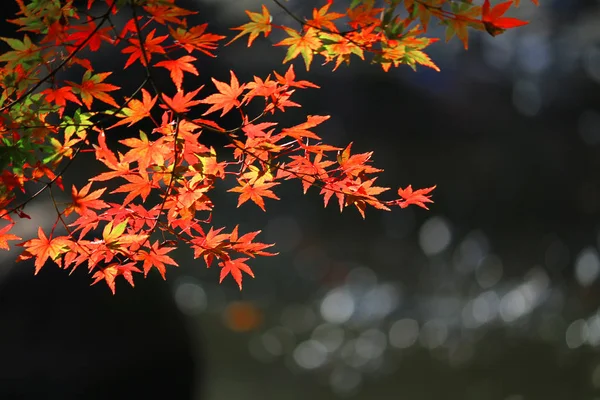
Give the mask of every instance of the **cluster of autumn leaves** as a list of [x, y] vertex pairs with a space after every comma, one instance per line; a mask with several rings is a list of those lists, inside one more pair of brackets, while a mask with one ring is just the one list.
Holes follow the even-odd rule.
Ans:
[[[252, 257], [275, 255], [267, 250], [273, 245], [254, 241], [259, 231], [240, 234], [237, 226], [230, 231], [211, 226], [211, 216], [217, 207], [209, 198], [217, 180], [236, 181], [229, 191], [238, 195], [238, 207], [249, 201], [266, 210], [266, 199], [279, 200], [274, 188], [285, 180], [300, 180], [304, 193], [314, 186], [323, 198], [325, 207], [334, 197], [341, 210], [352, 205], [364, 217], [367, 206], [383, 210], [414, 205], [427, 208], [433, 187], [424, 189], [398, 188], [398, 197], [384, 201], [379, 196], [390, 188], [375, 185], [380, 170], [371, 165], [372, 152], [352, 153], [352, 144], [340, 148], [326, 143], [314, 130], [330, 116], [308, 115], [303, 123], [280, 128], [274, 118], [290, 107], [301, 107], [293, 98], [295, 90], [319, 87], [309, 81], [297, 79], [292, 65], [284, 72], [241, 83], [232, 70], [228, 82], [212, 78], [214, 92], [199, 97], [203, 86], [187, 91], [183, 83], [186, 74], [198, 75], [197, 56], [212, 56], [223, 36], [208, 32], [206, 24], [188, 27], [186, 17], [194, 13], [176, 5], [174, 0], [88, 0], [87, 10], [77, 10], [71, 1], [26, 3], [16, 0], [21, 12], [11, 21], [26, 32], [22, 39], [0, 38], [11, 48], [0, 56], [0, 168], [0, 217], [6, 224], [0, 228], [0, 248], [9, 249], [8, 241], [22, 239], [10, 232], [14, 224], [13, 215], [26, 219], [25, 205], [46, 191], [50, 194], [57, 217], [48, 235], [40, 226], [37, 237], [18, 244], [25, 248], [18, 260], [34, 259], [36, 273], [49, 261], [72, 271], [84, 264], [97, 282], [104, 280], [115, 293], [115, 279], [121, 275], [133, 286], [133, 273], [147, 273], [155, 267], [164, 278], [167, 265], [178, 265], [168, 254], [176, 248], [187, 246], [209, 267], [216, 261], [220, 270], [220, 282], [230, 274], [242, 289], [242, 273], [255, 276], [247, 261]], [[273, 28], [285, 30], [288, 37], [275, 45], [288, 47], [284, 63], [301, 55], [308, 70], [316, 54], [338, 66], [353, 54], [364, 60], [366, 52], [387, 71], [391, 66], [420, 64], [438, 69], [422, 50], [435, 40], [423, 37], [432, 16], [447, 25], [447, 30], [467, 43], [466, 28], [484, 29], [493, 34], [525, 22], [504, 16], [513, 0], [491, 7], [488, 0], [480, 8], [469, 1], [421, 0], [387, 0], [381, 8], [370, 0], [353, 0], [343, 13], [330, 11], [335, 6], [331, 0], [313, 11], [312, 19], [295, 18], [300, 24], [300, 29], [276, 25], [265, 5], [260, 13], [247, 12], [250, 22], [234, 29], [240, 31], [232, 40], [248, 35], [248, 47], [261, 34], [267, 37]], [[110, 82], [112, 71], [96, 71], [90, 60], [82, 56], [84, 50], [99, 51], [103, 45], [117, 46], [128, 57], [123, 68], [140, 68], [146, 74], [135, 93], [119, 98], [115, 95], [121, 88]], [[63, 175], [69, 166], [90, 152], [106, 169], [80, 188], [71, 185], [71, 202], [62, 206], [56, 201], [52, 190], [63, 189]], [[202, 144], [201, 132], [209, 130], [228, 138], [231, 157]], [[119, 140], [121, 147], [110, 148], [106, 141], [117, 126], [135, 127], [139, 135]], [[214, 113], [221, 117], [232, 112], [239, 114], [240, 124], [232, 128], [222, 127]], [[168, 70], [173, 86], [160, 88], [153, 75], [160, 69]], [[113, 24], [113, 17], [126, 9], [133, 14], [120, 30]], [[66, 69], [71, 77], [82, 70], [80, 81], [58, 79]], [[260, 103], [260, 114], [248, 115], [249, 104]], [[273, 3], [293, 15], [279, 0]], [[41, 39], [34, 43], [29, 36], [38, 35]], [[104, 9], [98, 16], [92, 10]]]

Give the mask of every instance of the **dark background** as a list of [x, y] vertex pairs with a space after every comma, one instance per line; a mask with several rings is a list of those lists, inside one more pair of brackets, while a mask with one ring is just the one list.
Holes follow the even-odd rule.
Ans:
[[[354, 144], [355, 152], [374, 150], [375, 165], [386, 170], [377, 183], [393, 187], [438, 185], [430, 211], [413, 208], [386, 213], [368, 210], [366, 222], [353, 210], [324, 209], [314, 190], [303, 196], [299, 184], [291, 181], [276, 190], [282, 201], [268, 201], [266, 214], [249, 204], [236, 209], [236, 198], [225, 193], [226, 185], [213, 194], [215, 226], [240, 224], [243, 231], [262, 229], [264, 242], [276, 241], [280, 256], [253, 262], [256, 279], [245, 279], [241, 294], [231, 281], [218, 286], [218, 273], [179, 250], [180, 269], [169, 269], [166, 283], [156, 274], [137, 281], [135, 290], [118, 281], [116, 297], [101, 285], [89, 288], [85, 270], [71, 276], [49, 265], [34, 279], [33, 266], [4, 257], [0, 278], [0, 398], [101, 398], [150, 397], [219, 399], [328, 399], [333, 397], [431, 399], [593, 399], [600, 396], [600, 323], [597, 280], [600, 270], [598, 250], [600, 110], [600, 8], [595, 1], [543, 1], [539, 9], [525, 1], [515, 14], [532, 24], [497, 37], [473, 34], [466, 53], [458, 40], [432, 45], [430, 53], [443, 72], [402, 67], [385, 74], [379, 67], [353, 59], [351, 67], [319, 67], [318, 57], [308, 74], [300, 60], [294, 63], [297, 75], [323, 87], [296, 93], [304, 109], [287, 112], [281, 125], [301, 122], [303, 113], [333, 116], [317, 132], [334, 145]], [[220, 50], [218, 59], [199, 58], [199, 79], [184, 78], [190, 91], [214, 78], [226, 81], [232, 68], [242, 81], [288, 68], [281, 64], [285, 49], [270, 46], [281, 39], [275, 31], [269, 39], [259, 38], [249, 50], [243, 41]], [[260, 10], [260, 1], [189, 1], [182, 4], [200, 11], [197, 22], [209, 21], [213, 31], [230, 35], [226, 28], [246, 22], [243, 9]], [[102, 72], [123, 64], [108, 48], [93, 64]], [[35, 222], [53, 223], [42, 200], [28, 209]], [[299, 15], [308, 15], [315, 2], [289, 1], [290, 8]], [[79, 183], [78, 172], [98, 168], [82, 157], [68, 178]], [[122, 75], [124, 89], [138, 85], [134, 69]], [[272, 3], [273, 18], [294, 26]], [[38, 225], [29, 223], [20, 236], [30, 237]], [[219, 139], [205, 134], [207, 143], [220, 146]], [[434, 27], [431, 35], [444, 35]]]

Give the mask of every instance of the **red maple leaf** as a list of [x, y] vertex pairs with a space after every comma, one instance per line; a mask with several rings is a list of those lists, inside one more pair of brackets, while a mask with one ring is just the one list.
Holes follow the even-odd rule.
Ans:
[[72, 187], [72, 203], [67, 206], [64, 213], [67, 216], [74, 211], [80, 215], [84, 215], [88, 213], [90, 209], [96, 209], [109, 208], [108, 204], [101, 200], [99, 198], [107, 188], [102, 188], [89, 193], [92, 182], [90, 182], [79, 191], [78, 192], [74, 184]]
[[242, 271], [254, 278], [253, 272], [249, 266], [244, 263], [249, 258], [237, 258], [239, 259], [226, 260], [218, 264], [222, 268], [220, 274], [220, 284], [227, 275], [231, 275], [239, 286], [240, 290], [242, 290]]
[[213, 94], [200, 101], [203, 103], [212, 105], [203, 115], [209, 114], [215, 111], [222, 110], [221, 117], [231, 110], [234, 107], [240, 107], [240, 102], [238, 98], [243, 92], [245, 85], [240, 86], [238, 80], [233, 71], [229, 71], [231, 76], [229, 86], [226, 82], [221, 82], [213, 78], [211, 78], [219, 93]]
[[[144, 39], [144, 52], [149, 62], [151, 59], [151, 54], [154, 53], [165, 54], [165, 49], [159, 44], [168, 38], [168, 35], [159, 36], [155, 38], [154, 35], [157, 29], [153, 29]], [[146, 65], [140, 44], [140, 40], [136, 38], [129, 39], [131, 45], [123, 49], [121, 53], [131, 53], [124, 67], [125, 69], [138, 59], [139, 59], [142, 65]]]
[[509, 0], [496, 5], [491, 9], [490, 0], [485, 0], [482, 9], [482, 21], [488, 33], [495, 36], [503, 32], [507, 29], [525, 25], [529, 22], [520, 20], [516, 18], [504, 17], [503, 16], [513, 4], [513, 0]]
[[99, 50], [102, 40], [113, 43], [112, 38], [107, 34], [112, 30], [110, 26], [103, 27], [98, 29], [95, 22], [89, 17], [85, 24], [71, 26], [69, 27], [72, 32], [68, 33], [65, 39], [62, 40], [69, 43], [68, 49], [71, 51], [87, 41], [86, 45], [82, 48], [88, 47], [93, 52]]
[[72, 87], [68, 86], [64, 86], [59, 88], [48, 88], [41, 92], [41, 93], [45, 95], [46, 101], [53, 102], [57, 105], [61, 106], [61, 117], [63, 109], [66, 105], [66, 101], [68, 100], [77, 104], [82, 105], [82, 104], [73, 92]]
[[129, 183], [121, 185], [116, 189], [111, 192], [111, 194], [118, 193], [128, 193], [122, 204], [124, 206], [128, 204], [132, 201], [138, 196], [142, 197], [144, 202], [152, 190], [152, 188], [158, 186], [153, 184], [151, 180], [149, 180], [147, 176], [143, 176], [140, 174], [129, 174], [127, 175], [121, 176], [129, 182]]
[[190, 63], [196, 60], [196, 57], [185, 55], [175, 60], [167, 60], [156, 63], [155, 66], [160, 67], [164, 67], [170, 71], [170, 76], [174, 83], [178, 91], [180, 91], [182, 83], [184, 71], [191, 73], [197, 76], [198, 72], [196, 68]]
[[398, 194], [403, 200], [398, 202], [401, 208], [405, 208], [412, 204], [418, 205], [418, 206], [428, 210], [428, 207], [423, 203], [433, 203], [428, 194], [434, 189], [436, 188], [436, 185], [428, 188], [420, 189], [413, 191], [412, 186], [408, 185], [406, 189], [398, 188]]

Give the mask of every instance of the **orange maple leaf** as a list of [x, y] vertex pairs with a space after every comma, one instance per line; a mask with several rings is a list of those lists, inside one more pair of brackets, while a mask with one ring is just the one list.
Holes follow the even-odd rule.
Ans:
[[202, 237], [200, 237], [190, 240], [193, 244], [194, 254], [194, 259], [203, 256], [205, 262], [208, 269], [213, 262], [215, 254], [221, 254], [224, 246], [223, 242], [229, 238], [231, 234], [223, 234], [219, 233], [225, 228], [221, 228], [214, 230], [212, 226], [208, 233]]
[[134, 286], [132, 272], [136, 272], [141, 273], [141, 271], [135, 266], [135, 262], [130, 262], [123, 265], [120, 265], [116, 263], [110, 265], [103, 269], [96, 272], [91, 278], [96, 280], [90, 285], [94, 285], [100, 281], [105, 280], [108, 286], [114, 295], [116, 293], [116, 289], [115, 280], [117, 276], [122, 275], [129, 282], [132, 287]]
[[270, 253], [262, 250], [264, 250], [275, 245], [271, 244], [267, 244], [258, 242], [251, 242], [261, 231], [250, 232], [238, 237], [238, 230], [239, 226], [237, 225], [231, 233], [229, 239], [232, 249], [236, 251], [253, 257], [258, 255], [263, 256], [274, 256], [279, 253]]
[[152, 267], [155, 267], [160, 273], [163, 279], [165, 279], [166, 268], [165, 264], [177, 266], [179, 265], [170, 257], [166, 255], [168, 253], [177, 248], [173, 247], [160, 247], [159, 243], [157, 240], [151, 247], [150, 251], [140, 251], [136, 259], [144, 262], [143, 265], [144, 276], [146, 276]]
[[206, 23], [200, 25], [196, 25], [187, 30], [182, 27], [178, 27], [175, 31], [170, 25], [169, 28], [172, 39], [176, 42], [176, 44], [182, 47], [190, 54], [193, 50], [197, 50], [211, 57], [216, 57], [211, 51], [217, 48], [216, 42], [225, 38], [225, 36], [208, 33], [204, 33], [208, 24]]
[[140, 139], [135, 138], [131, 138], [120, 140], [119, 142], [131, 148], [123, 157], [122, 162], [129, 163], [137, 161], [140, 171], [144, 171], [149, 167], [155, 165], [163, 165], [166, 158], [172, 153], [172, 149], [170, 149], [165, 146], [163, 138], [158, 139], [154, 141], [149, 140], [146, 134], [140, 131]]
[[13, 234], [8, 233], [8, 232], [14, 225], [14, 223], [12, 223], [0, 229], [0, 249], [9, 250], [10, 250], [8, 243], [8, 240], [22, 240], [22, 238]]
[[251, 200], [259, 206], [264, 211], [266, 212], [263, 197], [271, 198], [276, 200], [280, 199], [268, 188], [270, 188], [279, 184], [278, 182], [265, 182], [265, 176], [262, 176], [251, 183], [252, 181], [245, 182], [238, 179], [240, 186], [238, 186], [228, 190], [228, 192], [236, 192], [241, 193], [239, 197], [237, 207], [239, 207], [248, 200]]
[[243, 92], [245, 88], [244, 84], [240, 86], [238, 80], [233, 71], [229, 71], [231, 76], [229, 86], [226, 82], [221, 82], [213, 78], [211, 78], [219, 93], [213, 94], [200, 101], [201, 103], [212, 104], [212, 105], [203, 115], [209, 114], [222, 108], [221, 118], [234, 107], [240, 107], [240, 102], [238, 98]]
[[19, 257], [19, 260], [24, 260], [35, 256], [35, 274], [37, 274], [44, 265], [48, 258], [60, 265], [60, 259], [57, 257], [69, 250], [67, 237], [60, 237], [49, 239], [44, 233], [41, 227], [38, 228], [38, 239], [32, 239], [18, 245], [25, 247], [26, 251]]
[[177, 91], [177, 93], [171, 98], [167, 96], [163, 93], [162, 98], [166, 104], [160, 104], [161, 108], [171, 109], [177, 113], [185, 113], [193, 106], [201, 103], [201, 100], [192, 100], [203, 87], [202, 86], [194, 91], [186, 93], [185, 95], [183, 91]]
[[142, 88], [142, 101], [135, 99], [130, 99], [128, 102], [128, 107], [124, 107], [118, 115], [116, 116], [121, 117], [121, 113], [125, 117], [113, 125], [108, 129], [128, 123], [130, 126], [144, 118], [150, 115], [151, 110], [153, 109], [157, 99], [156, 95], [153, 99], [149, 92]]
[[313, 19], [307, 20], [307, 24], [304, 28], [308, 29], [308, 27], [320, 28], [322, 27], [327, 29], [332, 32], [338, 32], [336, 25], [331, 21], [341, 18], [345, 16], [345, 14], [337, 13], [333, 12], [329, 13], [329, 8], [332, 3], [327, 3], [319, 9], [313, 8]]
[[198, 76], [198, 72], [196, 68], [190, 63], [196, 60], [196, 58], [189, 55], [185, 55], [175, 60], [167, 60], [156, 63], [155, 66], [160, 67], [164, 67], [170, 71], [170, 76], [174, 83], [178, 91], [180, 91], [183, 79], [183, 72], [185, 71], [193, 74]]
[[222, 268], [220, 274], [220, 279], [219, 284], [223, 281], [226, 276], [231, 275], [239, 286], [240, 290], [242, 290], [242, 271], [254, 278], [253, 272], [249, 266], [244, 263], [249, 258], [239, 258], [237, 259], [229, 260], [219, 263], [219, 266]]
[[313, 139], [320, 140], [321, 138], [312, 132], [307, 130], [314, 127], [329, 119], [331, 117], [329, 116], [307, 115], [307, 121], [298, 125], [288, 128], [284, 128], [281, 133], [296, 139], [301, 142], [303, 138], [309, 138]]
[[428, 207], [423, 203], [433, 203], [428, 194], [434, 189], [436, 188], [436, 185], [428, 188], [420, 189], [413, 191], [412, 186], [408, 185], [405, 189], [399, 188], [398, 191], [399, 196], [403, 199], [398, 203], [401, 208], [405, 208], [412, 204], [418, 205], [418, 206], [428, 210]]

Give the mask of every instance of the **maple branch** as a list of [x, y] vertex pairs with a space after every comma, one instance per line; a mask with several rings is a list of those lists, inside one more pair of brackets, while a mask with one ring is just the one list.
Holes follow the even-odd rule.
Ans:
[[[6, 211], [0, 215], [0, 220], [5, 216], [22, 209], [31, 201], [53, 185], [53, 183], [63, 176], [63, 175], [73, 162], [78, 154], [82, 151], [84, 142], [82, 139], [79, 143], [72, 157], [67, 162], [61, 171], [52, 179], [48, 182], [44, 184], [44, 186], [35, 193], [16, 206]], [[115, 113], [115, 114], [121, 111], [147, 83], [148, 79], [147, 77], [138, 88], [134, 91], [129, 99], [124, 103], [121, 106]], [[81, 124], [75, 126], [96, 126], [110, 117], [106, 116], [94, 124], [85, 125]]]
[[315, 29], [321, 32], [327, 33], [340, 36], [349, 42], [364, 50], [368, 51], [377, 52], [376, 50], [357, 42], [350, 38], [346, 37], [347, 34], [359, 31], [361, 28], [356, 28], [352, 30], [341, 32], [334, 32], [329, 29], [315, 26], [303, 20], [290, 11], [289, 9], [278, 0], [272, 0], [275, 4], [279, 6], [283, 11], [303, 26], [307, 26]]
[[[276, 169], [280, 169], [293, 175], [301, 181], [309, 183], [319, 188], [327, 190], [337, 194], [356, 197], [365, 201], [373, 201], [373, 198], [360, 194], [361, 193], [346, 192], [333, 188], [326, 188], [326, 183], [321, 179], [320, 174], [311, 174], [294, 171], [274, 164], [268, 161], [261, 160], [257, 155], [244, 148], [240, 147], [237, 143], [233, 142], [233, 145], [246, 154], [252, 156], [261, 163], [265, 164], [271, 168]], [[394, 204], [395, 200], [383, 201], [376, 199], [382, 204]], [[314, 178], [314, 181], [309, 181], [306, 177]]]
[[294, 14], [293, 12], [278, 0], [271, 0], [288, 15], [301, 25], [303, 27], [307, 26], [318, 30], [322, 32], [333, 34], [337, 34], [343, 36], [347, 34], [356, 32], [360, 30], [360, 28], [356, 28], [344, 31], [338, 32], [332, 31], [327, 28], [319, 27], [313, 25], [307, 21], [302, 19]]
[[71, 238], [73, 234], [71, 230], [63, 219], [62, 214], [58, 208], [58, 206], [55, 198], [53, 192], [52, 187], [50, 187], [49, 190], [49, 194], [51, 198], [54, 208], [57, 214], [57, 217], [61, 222], [65, 228]]
[[25, 93], [20, 96], [14, 101], [0, 108], [0, 112], [10, 109], [30, 95], [48, 80], [55, 76], [61, 68], [67, 64], [89, 41], [101, 28], [106, 21], [110, 18], [110, 14], [117, 0], [113, 0], [105, 14], [102, 17], [100, 22], [92, 32], [76, 47], [74, 51], [67, 56], [60, 64]]
[[[176, 115], [174, 134], [174, 150], [173, 169], [170, 176], [169, 183], [166, 189], [164, 197], [157, 214], [154, 224], [148, 233], [146, 238], [139, 247], [141, 248], [149, 242], [151, 236], [156, 230], [159, 224], [160, 218], [164, 210], [166, 203], [174, 184], [175, 178], [176, 168], [179, 161], [178, 159], [177, 142], [179, 131], [181, 119], [179, 115]], [[131, 257], [127, 257], [123, 263], [127, 262]]]
[[27, 204], [37, 197], [47, 189], [59, 179], [61, 178], [64, 173], [72, 163], [77, 155], [81, 151], [84, 142], [82, 141], [76, 149], [74, 154], [72, 158], [68, 160], [63, 169], [52, 179], [48, 182], [44, 184], [44, 186], [35, 193], [22, 202], [18, 205], [6, 211], [0, 215], [0, 219], [7, 215], [19, 210], [23, 209]]

